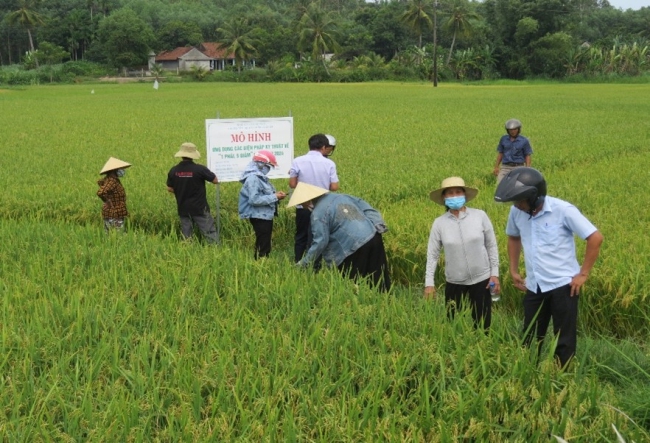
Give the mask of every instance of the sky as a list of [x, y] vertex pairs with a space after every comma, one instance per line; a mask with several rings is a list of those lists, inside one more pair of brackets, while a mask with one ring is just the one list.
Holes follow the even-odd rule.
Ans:
[[643, 7], [650, 7], [650, 0], [608, 0], [611, 5], [616, 8], [619, 8], [624, 10], [629, 9], [633, 9], [637, 10]]

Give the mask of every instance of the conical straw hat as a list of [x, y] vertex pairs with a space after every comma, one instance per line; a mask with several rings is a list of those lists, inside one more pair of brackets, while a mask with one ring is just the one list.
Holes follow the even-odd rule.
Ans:
[[328, 190], [302, 182], [299, 182], [296, 187], [292, 194], [287, 207], [295, 206], [306, 202], [323, 195], [329, 192]]
[[110, 157], [108, 161], [105, 164], [100, 172], [100, 174], [104, 174], [104, 173], [119, 169], [123, 169], [127, 168], [131, 166], [131, 164], [118, 159], [113, 157]]

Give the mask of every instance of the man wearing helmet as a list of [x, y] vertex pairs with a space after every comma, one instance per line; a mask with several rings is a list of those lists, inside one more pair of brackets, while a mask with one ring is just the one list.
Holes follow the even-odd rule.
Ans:
[[[527, 166], [510, 171], [498, 185], [494, 196], [496, 202], [513, 202], [506, 228], [508, 239], [507, 247], [511, 274], [515, 287], [526, 292], [523, 300], [525, 343], [529, 345], [535, 335], [540, 348], [552, 317], [554, 333], [558, 338], [555, 353], [562, 367], [566, 366], [576, 352], [578, 301], [579, 293], [598, 257], [603, 236], [591, 222], [572, 204], [547, 195], [545, 179], [539, 171]], [[586, 249], [582, 266], [577, 261], [575, 249], [574, 234], [586, 241]], [[524, 279], [519, 273], [519, 259], [523, 246], [526, 275]]]
[[531, 167], [531, 156], [533, 152], [528, 139], [521, 135], [522, 123], [516, 119], [510, 119], [505, 123], [506, 135], [502, 136], [497, 147], [497, 158], [493, 173], [497, 178], [497, 185], [512, 169], [523, 166]]

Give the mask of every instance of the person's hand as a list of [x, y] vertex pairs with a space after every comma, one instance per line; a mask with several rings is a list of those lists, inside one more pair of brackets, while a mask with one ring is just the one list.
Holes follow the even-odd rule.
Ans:
[[430, 299], [434, 299], [436, 295], [436, 290], [435, 286], [428, 286], [424, 288], [424, 292], [423, 294], [425, 299], [429, 300]]
[[287, 195], [287, 194], [281, 191], [279, 191], [275, 193], [275, 194], [278, 200], [280, 200], [284, 199]]
[[495, 276], [491, 276], [486, 287], [487, 288], [489, 288], [491, 282], [492, 283], [493, 282], [495, 286], [495, 292], [496, 294], [500, 294], [501, 293], [501, 289], [500, 285], [499, 278]]
[[579, 295], [580, 290], [586, 281], [588, 277], [586, 274], [584, 274], [580, 273], [580, 274], [575, 275], [570, 283], [571, 290], [570, 295], [571, 297]]
[[494, 176], [498, 176], [499, 172], [499, 168], [498, 166], [494, 168], [493, 173]]
[[515, 288], [525, 292], [527, 290], [526, 285], [525, 279], [521, 277], [522, 276], [518, 273], [511, 273], [511, 274]]

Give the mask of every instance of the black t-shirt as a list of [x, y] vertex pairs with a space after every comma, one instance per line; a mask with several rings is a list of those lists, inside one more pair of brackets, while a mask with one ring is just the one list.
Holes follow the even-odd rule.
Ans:
[[206, 167], [200, 164], [196, 164], [191, 160], [184, 160], [169, 170], [167, 181], [167, 186], [173, 188], [178, 208], [178, 214], [182, 216], [193, 215], [203, 215], [209, 208], [206, 196], [205, 181], [213, 182], [216, 176]]

